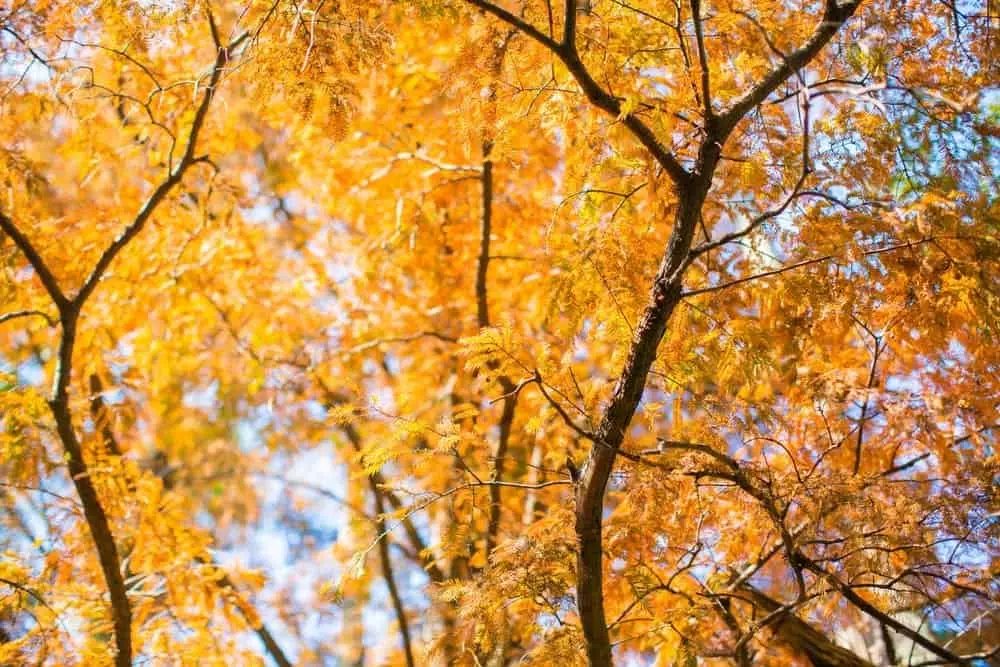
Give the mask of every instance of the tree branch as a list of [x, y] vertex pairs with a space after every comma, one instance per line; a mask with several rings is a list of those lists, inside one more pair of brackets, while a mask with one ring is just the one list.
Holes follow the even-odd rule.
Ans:
[[[518, 392], [509, 392], [507, 397], [503, 401], [502, 413], [499, 424], [499, 434], [496, 448], [493, 455], [493, 469], [490, 476], [491, 481], [499, 481], [503, 474], [518, 396]], [[489, 495], [489, 511], [486, 541], [485, 554], [487, 559], [496, 545], [500, 525], [502, 504], [501, 503], [501, 485], [490, 486]], [[508, 379], [507, 384], [511, 384]]]
[[[0, 228], [11, 237], [33, 267], [59, 311], [62, 329], [52, 390], [48, 403], [56, 423], [57, 432], [66, 454], [69, 473], [80, 498], [86, 520], [96, 547], [103, 575], [109, 592], [117, 652], [114, 663], [119, 667], [130, 667], [132, 660], [131, 619], [132, 615], [122, 572], [121, 561], [106, 512], [99, 499], [74, 428], [68, 393], [72, 369], [72, 361], [80, 312], [87, 299], [114, 258], [141, 230], [158, 205], [181, 179], [187, 168], [198, 161], [194, 156], [197, 139], [231, 50], [247, 39], [246, 32], [225, 48], [220, 48], [211, 75], [209, 85], [195, 115], [182, 158], [165, 181], [158, 186], [128, 227], [103, 253], [77, 295], [71, 300], [65, 296], [53, 275], [35, 248], [6, 215], [0, 212]], [[210, 20], [213, 40], [217, 42], [218, 37], [214, 22]]]
[[[422, 565], [433, 583], [440, 583], [447, 580], [443, 572], [428, 553], [426, 543], [408, 515], [404, 515], [402, 522], [403, 528], [411, 547], [422, 559]], [[371, 476], [377, 487], [395, 511], [399, 511], [404, 508], [404, 504], [397, 495], [387, 488], [384, 478], [379, 471], [375, 471]], [[328, 407], [349, 403], [347, 397], [331, 389], [321, 379], [317, 378], [317, 384], [322, 392]], [[352, 424], [343, 424], [341, 429], [354, 449], [360, 453], [363, 449], [361, 434]]]
[[862, 404], [858, 425], [858, 431], [855, 445], [853, 465], [852, 469], [854, 476], [858, 475], [861, 467], [862, 449], [864, 441], [865, 427], [868, 417], [868, 410], [870, 401], [869, 392], [875, 386], [877, 369], [881, 352], [885, 349], [882, 338], [873, 333], [865, 326], [866, 331], [872, 336], [875, 346], [873, 353], [869, 376], [867, 381], [865, 398]]
[[492, 228], [493, 178], [493, 163], [489, 155], [492, 148], [492, 142], [487, 140], [483, 145], [484, 158], [481, 174], [481, 198], [480, 250], [477, 265], [475, 289], [477, 308], [477, 322], [480, 329], [490, 327], [488, 301], [488, 269], [490, 257], [490, 247]]
[[69, 305], [69, 301], [60, 288], [56, 279], [41, 256], [34, 247], [26, 236], [17, 227], [12, 220], [0, 210], [0, 228], [13, 240], [15, 244], [28, 261], [56, 306], [61, 311]]
[[112, 455], [121, 457], [123, 453], [111, 427], [111, 416], [102, 395], [104, 390], [102, 381], [96, 373], [92, 373], [89, 378], [91, 415], [95, 428], [100, 432], [106, 448]]
[[[104, 390], [103, 384], [98, 374], [91, 374], [89, 379], [90, 391], [91, 415], [96, 428], [100, 431], [106, 447], [111, 454], [122, 457], [123, 453], [111, 427], [111, 416], [102, 394]], [[269, 630], [262, 621], [256, 625], [250, 623], [268, 653], [279, 667], [291, 667], [291, 663]], [[224, 572], [218, 582], [218, 586], [232, 590], [237, 595], [241, 595], [240, 591], [228, 575]], [[214, 559], [209, 560], [198, 558], [198, 562], [222, 569]], [[237, 605], [249, 623], [251, 618], [244, 612], [242, 606]]]
[[689, 263], [701, 255], [719, 247], [740, 239], [748, 235], [768, 221], [782, 214], [795, 199], [805, 196], [819, 196], [814, 191], [800, 191], [808, 175], [808, 168], [804, 168], [792, 191], [782, 204], [778, 207], [760, 215], [742, 229], [725, 235], [714, 241], [704, 243], [693, 249], [690, 254]]
[[837, 576], [823, 568], [813, 561], [799, 554], [804, 568], [825, 579], [846, 599], [852, 604], [867, 615], [891, 628], [932, 653], [942, 658], [950, 665], [971, 665], [972, 661], [956, 654], [941, 646], [900, 622], [891, 616], [881, 611], [854, 591], [852, 587], [846, 584]]
[[[717, 285], [687, 290], [682, 293], [682, 298], [686, 298], [712, 292], [719, 291], [740, 285], [755, 280], [785, 273], [799, 268], [827, 261], [833, 261], [838, 258], [834, 255], [826, 255], [816, 258], [805, 260], [775, 269], [731, 281]], [[861, 256], [872, 256], [903, 249], [907, 249], [935, 241], [934, 236], [919, 240], [865, 251]]]
[[526, 21], [512, 13], [485, 0], [463, 0], [466, 2], [500, 19], [541, 44], [554, 53], [558, 54], [562, 48], [562, 44], [554, 39], [546, 35]]
[[604, 495], [617, 453], [642, 395], [648, 374], [670, 317], [681, 300], [681, 279], [702, 205], [708, 192], [718, 155], [717, 145], [709, 143], [702, 148], [700, 176], [680, 200], [670, 240], [655, 279], [650, 300], [636, 328], [625, 365], [616, 384], [610, 401], [593, 437], [594, 442], [578, 481], [576, 499], [576, 529], [579, 545], [577, 571], [577, 602], [591, 665], [604, 667], [611, 664], [611, 646], [603, 604], [602, 524]]
[[[82, 287], [73, 300], [74, 307], [78, 309], [82, 307], [114, 259], [131, 240], [137, 236], [156, 209], [174, 187], [179, 184], [188, 168], [199, 161], [194, 155], [200, 132], [205, 122], [210, 104], [215, 94], [226, 65], [229, 61], [232, 51], [245, 41], [250, 33], [244, 32], [225, 47], [219, 48], [205, 92], [195, 114], [184, 151], [179, 162], [148, 198], [133, 220], [102, 254]], [[211, 24], [214, 38], [217, 35], [213, 20]]]
[[70, 379], [73, 349], [75, 341], [79, 311], [65, 296], [46, 264], [27, 238], [18, 229], [10, 218], [0, 211], [0, 226], [14, 241], [36, 272], [60, 313], [62, 329], [52, 390], [48, 403], [56, 423], [58, 435], [66, 453], [68, 469], [84, 510], [84, 515], [94, 541], [102, 571], [110, 597], [117, 652], [115, 660], [117, 667], [129, 667], [132, 657], [131, 634], [131, 611], [121, 570], [117, 547], [110, 529], [108, 518], [95, 489], [73, 426], [69, 407], [67, 390]]
[[701, 15], [701, 0], [691, 0], [692, 18], [695, 28], [696, 42], [701, 74], [701, 93], [705, 118], [706, 126], [710, 127], [714, 121], [715, 115], [712, 105], [708, 59], [703, 32], [703, 21]]
[[784, 58], [780, 64], [770, 72], [753, 88], [734, 103], [732, 107], [718, 118], [717, 128], [722, 136], [727, 136], [741, 119], [752, 109], [764, 101], [771, 93], [797, 70], [809, 63], [833, 37], [861, 4], [861, 0], [857, 0], [841, 4], [836, 0], [825, 0], [825, 9], [821, 22], [804, 45]]
[[740, 593], [745, 593], [753, 605], [762, 609], [769, 614], [775, 614], [771, 623], [774, 627], [774, 632], [786, 643], [808, 656], [814, 665], [823, 665], [829, 667], [874, 667], [872, 663], [858, 656], [849, 650], [838, 645], [807, 623], [796, 616], [787, 606], [771, 598], [750, 585], [744, 584], [740, 589]]
[[[253, 629], [268, 653], [278, 667], [291, 667], [293, 663], [289, 659], [279, 645], [271, 632], [263, 622], [259, 622]], [[218, 581], [218, 586], [232, 590], [235, 595], [242, 595], [237, 587], [227, 573], [223, 572], [222, 576]], [[214, 560], [207, 563], [216, 567], [220, 567]], [[238, 608], [242, 610], [241, 606], [237, 605]], [[244, 617], [249, 619], [245, 613]]]
[[58, 434], [67, 455], [67, 464], [71, 478], [80, 498], [86, 520], [98, 553], [99, 560], [110, 598], [117, 651], [115, 661], [116, 667], [130, 667], [132, 659], [131, 623], [132, 615], [121, 567], [121, 561], [106, 512], [98, 496], [73, 425], [67, 392], [71, 374], [72, 358], [77, 329], [78, 311], [71, 305], [63, 309], [61, 318], [63, 333], [60, 341], [54, 386], [48, 404], [55, 420]]
[[59, 323], [46, 313], [38, 310], [21, 310], [7, 313], [0, 315], [0, 324], [12, 320], [19, 318], [35, 316], [44, 318], [50, 327], [54, 327]]
[[602, 88], [588, 72], [573, 44], [557, 42], [518, 17], [484, 0], [464, 0], [517, 28], [552, 52], [567, 68], [591, 103], [623, 123], [675, 182], [679, 196], [671, 235], [653, 284], [649, 302], [635, 331], [628, 355], [603, 416], [594, 434], [594, 442], [576, 485], [576, 515], [575, 528], [579, 544], [577, 556], [577, 603], [589, 664], [604, 667], [612, 664], [611, 647], [603, 599], [603, 571], [602, 526], [604, 496], [617, 454], [645, 387], [646, 379], [669, 320], [682, 298], [682, 280], [698, 221], [726, 138], [741, 119], [798, 68], [809, 62], [833, 36], [858, 6], [858, 2], [841, 7], [833, 0], [827, 0], [823, 21], [806, 45], [795, 52], [713, 124], [699, 150], [694, 170], [690, 173], [659, 140], [653, 131], [635, 115], [622, 113], [621, 102]]
[[[481, 181], [481, 205], [480, 250], [477, 263], [476, 282], [477, 323], [480, 329], [490, 327], [488, 289], [488, 274], [492, 231], [494, 188], [493, 171], [494, 164], [490, 154], [494, 146], [492, 122], [495, 118], [496, 79], [500, 76], [509, 41], [514, 32], [512, 29], [505, 39], [494, 48], [490, 65], [491, 82], [489, 88], [487, 124], [483, 129]], [[492, 456], [491, 480], [496, 481], [502, 479], [518, 396], [514, 383], [505, 374], [497, 378], [504, 392], [502, 412], [500, 419], [498, 440]], [[500, 485], [494, 485], [489, 488], [489, 502], [485, 549], [486, 562], [496, 545], [502, 516], [502, 489]], [[567, 29], [570, 29], [570, 20], [567, 16]], [[568, 4], [576, 0], [567, 0]]]
[[623, 117], [621, 101], [602, 88], [588, 71], [579, 56], [574, 43], [566, 41], [558, 42], [514, 14], [485, 0], [463, 0], [466, 2], [500, 19], [541, 44], [560, 60], [577, 82], [590, 102], [613, 118], [621, 121], [632, 134], [645, 146], [678, 186], [685, 186], [692, 176], [680, 163], [668, 148], [659, 141], [652, 129], [636, 116], [630, 114]]
[[578, 4], [579, 0], [565, 0], [564, 5], [564, 18], [563, 45], [575, 51], [576, 47], [576, 31]]
[[[382, 572], [393, 606], [400, 629], [407, 667], [415, 667], [410, 630], [404, 607], [395, 579], [389, 548], [388, 537], [378, 540], [378, 548]], [[382, 493], [372, 476], [368, 476], [368, 481], [374, 497], [376, 516], [376, 523], [380, 534], [389, 532], [384, 518], [385, 510]]]

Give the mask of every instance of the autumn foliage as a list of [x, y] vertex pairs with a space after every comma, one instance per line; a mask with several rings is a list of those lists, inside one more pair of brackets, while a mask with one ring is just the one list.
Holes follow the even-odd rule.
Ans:
[[1000, 7], [992, 0], [123, 0], [0, 0], [0, 665], [736, 665], [1000, 665]]

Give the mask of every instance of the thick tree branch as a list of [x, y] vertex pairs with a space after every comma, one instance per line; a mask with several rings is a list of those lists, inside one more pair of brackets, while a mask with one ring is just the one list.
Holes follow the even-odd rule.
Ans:
[[60, 288], [56, 279], [41, 256], [26, 236], [20, 231], [11, 218], [10, 218], [0, 210], [0, 227], [6, 235], [10, 237], [18, 248], [28, 261], [56, 306], [61, 311], [69, 305], [69, 301]]
[[800, 619], [791, 611], [786, 611], [781, 603], [749, 585], [744, 585], [739, 589], [740, 597], [746, 595], [746, 599], [754, 605], [769, 614], [776, 614], [774, 621], [770, 624], [777, 635], [792, 647], [808, 656], [814, 665], [821, 665], [829, 667], [873, 667], [872, 663], [856, 655], [851, 651], [836, 644], [819, 631]]
[[81, 445], [74, 429], [67, 391], [70, 379], [73, 353], [77, 329], [78, 311], [68, 306], [63, 312], [61, 320], [63, 332], [59, 347], [55, 381], [52, 394], [48, 402], [56, 423], [58, 435], [66, 452], [68, 469], [83, 506], [85, 518], [93, 538], [110, 597], [117, 652], [115, 660], [116, 667], [130, 667], [132, 659], [131, 622], [132, 615], [123, 576], [118, 549], [111, 531], [109, 520], [91, 479], [89, 470], [84, 458]]
[[116, 667], [129, 667], [132, 659], [131, 628], [131, 611], [121, 569], [121, 563], [106, 513], [97, 494], [84, 459], [82, 449], [73, 426], [67, 392], [71, 374], [72, 358], [76, 335], [79, 310], [65, 297], [48, 267], [27, 238], [17, 228], [9, 217], [0, 212], [0, 226], [14, 241], [36, 272], [59, 311], [62, 329], [52, 390], [48, 403], [56, 423], [57, 432], [67, 456], [67, 464], [71, 479], [79, 495], [85, 518], [94, 541], [105, 582], [109, 592], [117, 652], [115, 660]]
[[575, 50], [576, 46], [576, 32], [578, 4], [581, 0], [565, 0], [564, 5], [564, 17], [563, 44]]
[[[477, 8], [498, 18], [544, 46], [560, 60], [574, 78], [591, 104], [607, 113], [612, 118], [620, 120], [660, 164], [678, 186], [687, 185], [692, 175], [684, 168], [673, 154], [656, 136], [652, 129], [634, 114], [623, 115], [621, 101], [599, 85], [582, 62], [574, 42], [566, 41], [558, 42], [514, 14], [485, 0], [463, 0]], [[575, 26], [575, 12], [568, 12], [574, 16], [571, 24]], [[576, 34], [574, 29], [570, 36]]]
[[[5, 214], [0, 213], [0, 228], [11, 237], [30, 263], [59, 311], [62, 329], [52, 390], [48, 403], [55, 420], [58, 434], [67, 456], [67, 467], [80, 498], [86, 520], [94, 541], [105, 582], [109, 592], [117, 652], [114, 663], [119, 667], [130, 667], [132, 660], [131, 622], [132, 615], [123, 576], [121, 561], [106, 512], [94, 487], [73, 422], [68, 393], [71, 377], [74, 348], [81, 308], [114, 258], [141, 230], [158, 205], [179, 182], [188, 168], [198, 161], [194, 156], [197, 139], [231, 51], [247, 38], [245, 33], [227, 47], [220, 48], [210, 78], [210, 83], [196, 112], [183, 156], [166, 180], [157, 187], [128, 227], [103, 253], [73, 300], [66, 297], [47, 265], [29, 241]], [[215, 25], [211, 22], [213, 40], [218, 41]]]
[[493, 205], [493, 163], [490, 157], [492, 142], [488, 140], [483, 143], [484, 158], [481, 174], [481, 198], [480, 252], [477, 263], [476, 280], [475, 286], [477, 309], [477, 324], [482, 329], [490, 326], [490, 322], [488, 302], [488, 270], [490, 258], [490, 248], [492, 229]]
[[621, 101], [602, 88], [587, 70], [575, 49], [569, 52], [564, 49], [561, 58], [564, 64], [575, 79], [592, 105], [604, 111], [613, 118], [618, 119], [649, 152], [670, 177], [677, 186], [683, 188], [690, 185], [691, 174], [659, 139], [650, 127], [634, 114], [623, 114]]
[[808, 64], [836, 34], [844, 23], [852, 16], [861, 4], [861, 0], [841, 4], [838, 0], [826, 0], [824, 13], [820, 23], [804, 45], [790, 54], [755, 86], [735, 102], [730, 109], [719, 116], [716, 127], [721, 136], [727, 136], [746, 114], [761, 103], [797, 70]]
[[[603, 417], [594, 435], [595, 442], [577, 485], [576, 530], [579, 541], [577, 576], [577, 602], [590, 665], [611, 665], [611, 647], [603, 605], [602, 520], [604, 495], [616, 456], [644, 389], [647, 376], [668, 321], [682, 297], [682, 277], [689, 258], [695, 229], [726, 139], [739, 121], [799, 68], [814, 58], [858, 7], [858, 2], [842, 6], [828, 0], [823, 21], [806, 45], [796, 51], [728, 111], [709, 125], [692, 174], [683, 169], [672, 170], [673, 155], [664, 156], [655, 137], [644, 139], [645, 124], [628, 126], [680, 186], [679, 199], [670, 240], [654, 282], [650, 301], [635, 332], [628, 356]], [[590, 87], [575, 51], [566, 51], [562, 58], [593, 104], [607, 111], [618, 107], [605, 98], [599, 86]], [[803, 586], [801, 574], [797, 572], [800, 590]], [[635, 116], [628, 116], [624, 121], [635, 120]], [[785, 533], [786, 548], [791, 548]]]
[[842, 596], [861, 611], [917, 644], [945, 660], [948, 665], [972, 665], [972, 660], [960, 656], [941, 646], [887, 614], [883, 612], [859, 595], [850, 585], [846, 584], [837, 576], [826, 570], [810, 559], [801, 556], [803, 567], [829, 582]]
[[612, 397], [596, 430], [586, 464], [581, 472], [576, 495], [576, 530], [579, 542], [577, 574], [577, 602], [591, 666], [611, 665], [611, 647], [603, 601], [603, 579], [602, 520], [604, 495], [617, 453], [644, 390], [647, 376], [669, 319], [680, 300], [682, 270], [688, 256], [702, 205], [707, 194], [718, 157], [718, 144], [705, 143], [699, 160], [702, 174], [680, 200], [671, 237], [653, 286], [650, 302], [637, 326], [625, 365], [613, 391]]
[[562, 48], [562, 44], [553, 38], [548, 36], [523, 19], [508, 11], [485, 0], [463, 0], [466, 2], [498, 18], [541, 44], [554, 53], [558, 54]]

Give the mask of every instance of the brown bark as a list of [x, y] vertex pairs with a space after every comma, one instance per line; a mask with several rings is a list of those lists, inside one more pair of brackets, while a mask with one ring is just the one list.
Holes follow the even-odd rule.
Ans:
[[[651, 302], [638, 326], [625, 368], [618, 381], [611, 401], [594, 437], [595, 443], [577, 486], [576, 530], [579, 542], [578, 562], [577, 603], [590, 662], [595, 665], [611, 665], [611, 645], [603, 607], [602, 524], [603, 497], [614, 463], [616, 451], [641, 397], [649, 369], [655, 357], [656, 349], [665, 332], [667, 320], [680, 301], [682, 270], [691, 246], [700, 210], [706, 196], [721, 146], [714, 142], [706, 142], [699, 165], [702, 169], [695, 176], [686, 171], [640, 119], [630, 115], [621, 120], [675, 181], [682, 193], [675, 218], [675, 227], [653, 286]], [[574, 38], [575, 12], [569, 11], [562, 43], [557, 43], [510, 13], [487, 2], [470, 0], [473, 4], [505, 21], [545, 45], [565, 64], [593, 105], [615, 117], [621, 116], [621, 103], [597, 84], [583, 64], [577, 52]]]
[[[711, 176], [701, 176], [693, 187], [682, 195], [675, 216], [674, 228], [668, 248], [655, 279], [650, 300], [636, 328], [630, 351], [603, 417], [594, 435], [594, 442], [578, 482], [576, 498], [576, 530], [579, 542], [577, 580], [577, 603], [588, 651], [588, 657], [592, 665], [611, 665], [611, 646], [603, 602], [603, 585], [602, 517], [604, 496], [618, 450], [624, 439], [626, 431], [643, 393], [648, 373], [656, 356], [656, 350], [665, 333], [668, 320], [681, 300], [681, 271], [691, 246], [701, 207], [707, 194]], [[710, 175], [718, 156], [716, 149], [705, 152]]]
[[[807, 655], [815, 667], [874, 667], [873, 664], [827, 638], [824, 634], [796, 616], [793, 612], [789, 611], [780, 614], [769, 627], [780, 640], [802, 654]], [[745, 584], [740, 591], [753, 605], [769, 614], [773, 613], [781, 609], [783, 605], [755, 588]]]
[[[650, 300], [635, 331], [627, 360], [593, 438], [594, 442], [578, 483], [576, 498], [576, 530], [579, 542], [577, 581], [577, 603], [590, 665], [612, 665], [610, 636], [603, 606], [602, 512], [604, 496], [618, 450], [644, 390], [646, 379], [670, 317], [682, 298], [682, 276], [690, 255], [694, 233], [724, 142], [743, 117], [763, 101], [789, 77], [815, 57], [859, 6], [859, 1], [844, 4], [827, 0], [821, 23], [803, 46], [785, 57], [768, 75], [724, 112], [717, 115], [709, 98], [703, 99], [706, 134], [692, 172], [687, 170], [638, 116], [621, 113], [621, 102], [595, 81], [583, 63], [576, 48], [576, 20], [573, 4], [568, 2], [562, 41], [547, 35], [515, 15], [485, 0], [466, 0], [471, 4], [498, 18], [545, 46], [566, 66], [590, 102], [626, 126], [676, 184], [678, 199], [673, 230], [652, 287]], [[707, 75], [703, 83], [703, 94], [709, 95]]]
[[123, 576], [121, 561], [106, 512], [94, 487], [73, 423], [68, 391], [71, 378], [73, 354], [80, 314], [86, 302], [115, 258], [142, 230], [160, 204], [181, 181], [189, 168], [201, 160], [194, 156], [199, 134], [207, 116], [208, 110], [231, 54], [249, 36], [246, 32], [226, 46], [221, 44], [214, 21], [210, 21], [211, 33], [217, 48], [217, 54], [204, 95], [197, 108], [181, 158], [150, 196], [121, 234], [104, 250], [91, 272], [75, 296], [70, 299], [62, 289], [49, 267], [30, 241], [7, 216], [0, 211], [0, 228], [11, 238], [35, 271], [58, 311], [62, 330], [52, 391], [48, 402], [60, 441], [66, 453], [69, 473], [83, 506], [85, 518], [92, 536], [109, 596], [117, 650], [115, 661], [116, 667], [130, 667], [132, 660], [131, 623], [132, 615]]

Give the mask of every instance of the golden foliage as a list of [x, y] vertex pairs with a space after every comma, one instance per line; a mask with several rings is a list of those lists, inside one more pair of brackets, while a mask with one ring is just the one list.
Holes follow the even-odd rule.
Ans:
[[[806, 664], [811, 651], [860, 650], [850, 638], [881, 646], [880, 624], [898, 622], [924, 663], [997, 645], [1000, 489], [1000, 225], [996, 10], [973, 0], [846, 3], [484, 0], [12, 1], [0, 6], [0, 664], [293, 664], [602, 665], [601, 648], [624, 665]], [[776, 604], [800, 623], [762, 623]], [[579, 512], [596, 496], [597, 533]]]

